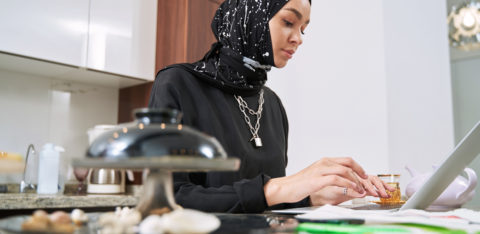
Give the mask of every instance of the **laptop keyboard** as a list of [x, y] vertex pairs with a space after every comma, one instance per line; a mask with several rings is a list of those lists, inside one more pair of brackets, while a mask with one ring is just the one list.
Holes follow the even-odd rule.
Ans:
[[371, 203], [369, 204], [351, 205], [346, 205], [341, 207], [349, 208], [355, 210], [388, 210], [395, 211], [399, 210], [402, 205], [403, 204], [391, 205], [382, 205]]

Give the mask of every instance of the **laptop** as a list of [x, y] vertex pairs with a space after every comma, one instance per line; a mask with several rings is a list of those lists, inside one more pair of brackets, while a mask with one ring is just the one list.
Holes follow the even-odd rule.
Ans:
[[[358, 210], [369, 210], [386, 209], [390, 210], [423, 209], [428, 208], [432, 202], [436, 200], [450, 184], [475, 158], [480, 152], [480, 121], [475, 124], [475, 125], [458, 144], [443, 163], [436, 170], [420, 189], [416, 192], [401, 207], [383, 207], [377, 204], [347, 205], [346, 207]], [[285, 213], [296, 214], [308, 212], [317, 208], [318, 207], [305, 207], [301, 208], [297, 208], [281, 210], [273, 210], [272, 213]]]

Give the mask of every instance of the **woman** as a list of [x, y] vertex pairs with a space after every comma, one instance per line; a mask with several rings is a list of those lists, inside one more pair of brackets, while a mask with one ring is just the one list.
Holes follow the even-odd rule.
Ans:
[[167, 67], [158, 73], [152, 90], [149, 108], [174, 108], [182, 111], [184, 115], [182, 122], [217, 138], [225, 149], [228, 155], [238, 157], [241, 161], [241, 168], [235, 172], [183, 173], [174, 174], [174, 186], [176, 202], [182, 206], [211, 212], [261, 212], [274, 206], [280, 208], [327, 204], [337, 204], [350, 199], [369, 195], [387, 197], [386, 189], [394, 190], [374, 176], [367, 176], [362, 168], [350, 158], [324, 158], [294, 175], [286, 176], [288, 123], [285, 111], [279, 98], [274, 92], [264, 85], [271, 66], [284, 67], [302, 43], [302, 35], [309, 22], [311, 1], [305, 0], [227, 0], [218, 8], [212, 23], [212, 28], [217, 41], [203, 59], [193, 64], [178, 64]]

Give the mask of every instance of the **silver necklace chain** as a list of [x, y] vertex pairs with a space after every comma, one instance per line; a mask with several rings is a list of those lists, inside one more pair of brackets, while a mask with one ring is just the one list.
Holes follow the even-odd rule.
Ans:
[[[239, 105], [239, 110], [243, 113], [245, 122], [246, 122], [252, 135], [252, 137], [250, 141], [254, 140], [256, 142], [254, 142], [256, 147], [261, 147], [262, 145], [261, 139], [258, 134], [258, 133], [260, 126], [260, 120], [262, 116], [263, 107], [264, 101], [264, 93], [263, 89], [261, 89], [258, 101], [259, 106], [257, 111], [255, 111], [248, 107], [248, 105], [246, 101], [240, 96], [234, 95], [235, 98]], [[246, 110], [248, 110], [248, 113], [253, 116], [253, 115], [257, 117], [255, 125], [255, 127], [253, 127], [249, 117], [247, 113], [246, 114]]]

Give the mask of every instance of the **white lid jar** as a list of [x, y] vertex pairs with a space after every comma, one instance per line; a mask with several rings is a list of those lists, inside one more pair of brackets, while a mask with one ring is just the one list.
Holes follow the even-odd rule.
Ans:
[[42, 148], [39, 154], [38, 173], [38, 183], [37, 194], [56, 194], [59, 190], [59, 183], [60, 161], [60, 151], [63, 151], [63, 149], [51, 143], [46, 143]]

